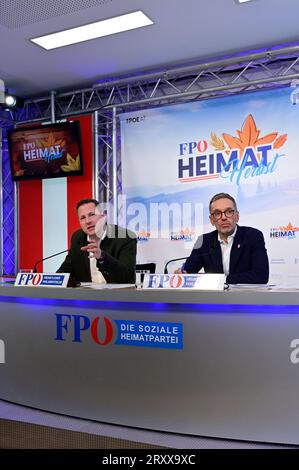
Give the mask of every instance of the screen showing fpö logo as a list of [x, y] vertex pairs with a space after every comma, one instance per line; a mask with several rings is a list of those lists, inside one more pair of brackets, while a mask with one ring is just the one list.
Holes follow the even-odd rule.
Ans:
[[126, 346], [137, 346], [172, 349], [183, 349], [183, 323], [164, 322], [123, 320], [113, 320], [105, 316], [96, 316], [92, 317], [87, 315], [69, 314], [65, 314], [55, 313], [56, 323], [56, 341], [70, 341], [74, 343], [82, 343], [92, 341], [99, 346], [106, 346], [110, 344]]
[[0, 364], [4, 364], [5, 362], [5, 344], [3, 340], [1, 338], [0, 341]]

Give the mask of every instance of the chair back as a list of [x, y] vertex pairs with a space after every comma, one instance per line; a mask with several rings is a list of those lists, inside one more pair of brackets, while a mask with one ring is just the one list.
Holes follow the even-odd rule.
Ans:
[[136, 272], [147, 273], [155, 273], [156, 267], [156, 263], [145, 263], [143, 264], [136, 264]]
[[151, 274], [155, 273], [156, 267], [156, 263], [146, 263], [142, 264], [136, 264], [136, 283], [143, 285], [142, 284], [144, 279], [144, 275], [149, 273]]

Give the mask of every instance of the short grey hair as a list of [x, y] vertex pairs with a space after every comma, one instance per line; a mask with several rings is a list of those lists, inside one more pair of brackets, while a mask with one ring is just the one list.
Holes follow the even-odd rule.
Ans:
[[230, 200], [233, 202], [235, 210], [237, 211], [237, 205], [235, 200], [230, 194], [226, 193], [219, 193], [215, 195], [211, 198], [211, 199], [209, 203], [209, 210], [211, 214], [211, 207], [214, 202], [220, 199], [221, 199], [225, 198]]

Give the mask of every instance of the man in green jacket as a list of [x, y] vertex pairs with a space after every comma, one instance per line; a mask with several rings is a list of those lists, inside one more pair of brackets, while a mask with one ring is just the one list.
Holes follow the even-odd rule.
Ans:
[[76, 210], [81, 228], [72, 234], [71, 249], [57, 272], [71, 273], [71, 278], [76, 281], [86, 282], [107, 283], [135, 283], [136, 254], [137, 244], [136, 235], [132, 232], [124, 228], [114, 225], [107, 224], [107, 220], [106, 213], [99, 210], [99, 202], [94, 199], [84, 199], [77, 203]]

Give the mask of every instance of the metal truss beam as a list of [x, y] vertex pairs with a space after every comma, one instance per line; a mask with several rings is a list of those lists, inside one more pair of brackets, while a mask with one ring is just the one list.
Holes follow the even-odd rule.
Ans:
[[89, 88], [63, 93], [58, 93], [44, 97], [25, 101], [24, 108], [6, 116], [6, 119], [11, 119], [15, 122], [50, 120], [53, 109], [52, 104], [54, 100], [56, 120], [77, 114], [88, 113], [98, 110], [107, 111], [115, 108], [118, 113], [127, 110], [148, 106], [160, 106], [166, 104], [211, 98], [220, 96], [270, 88], [289, 86], [292, 81], [299, 78], [299, 46], [285, 47], [257, 53], [232, 57], [216, 61], [141, 75], [136, 75], [116, 80], [103, 82]]
[[108, 110], [104, 113], [96, 112], [97, 132], [98, 154], [98, 163], [97, 167], [98, 173], [98, 193], [97, 193], [99, 201], [113, 202], [115, 211], [114, 216], [115, 222], [117, 219], [117, 194], [122, 193], [121, 170], [121, 153], [120, 130], [120, 126], [118, 121], [116, 118], [116, 111]]
[[157, 106], [219, 97], [252, 91], [289, 86], [295, 80], [299, 79], [299, 46], [274, 48], [257, 53], [245, 54], [208, 62], [157, 71], [151, 73], [130, 75], [117, 80], [104, 81], [89, 88], [61, 93], [51, 91], [47, 96], [26, 100], [22, 109], [8, 111], [0, 107], [0, 128], [6, 128], [16, 124], [53, 120], [53, 114], [57, 120], [77, 115], [95, 113], [95, 132], [97, 159], [95, 169], [98, 186], [94, 191], [100, 201], [116, 201], [117, 194], [122, 193], [119, 121], [116, 116], [122, 112], [134, 110], [151, 106]]

